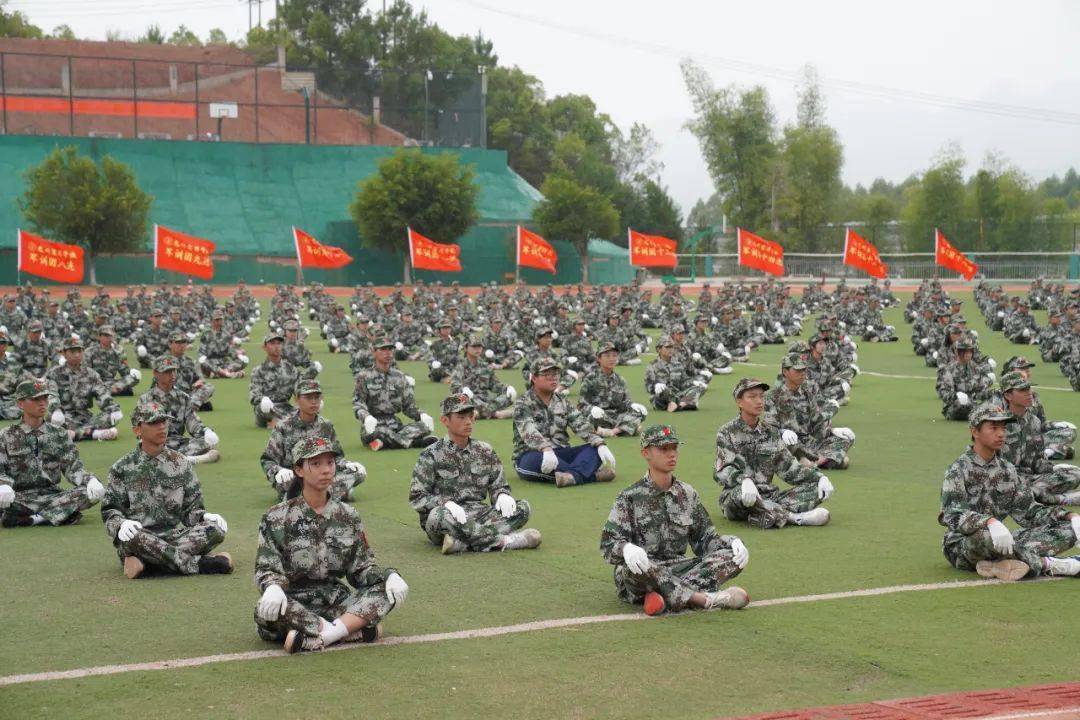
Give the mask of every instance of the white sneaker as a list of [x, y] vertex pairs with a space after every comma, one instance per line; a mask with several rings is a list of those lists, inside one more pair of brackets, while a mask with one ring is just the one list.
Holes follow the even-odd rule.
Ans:
[[185, 457], [193, 464], [214, 463], [220, 461], [220, 453], [215, 447], [203, 454], [197, 455], [189, 455]]
[[118, 430], [115, 428], [109, 428], [105, 429], [95, 429], [92, 433], [92, 439], [99, 441], [112, 441], [117, 439], [118, 435]]
[[444, 534], [441, 550], [442, 554], [446, 555], [464, 552], [468, 549], [466, 545], [449, 534]]
[[748, 593], [742, 588], [737, 586], [733, 586], [723, 590], [707, 594], [708, 599], [706, 609], [714, 609], [718, 608], [731, 609], [740, 609], [745, 607], [749, 604], [750, 600]]
[[810, 511], [801, 513], [790, 513], [789, 518], [792, 523], [802, 526], [824, 526], [830, 521], [830, 512], [825, 508], [819, 507]]
[[527, 528], [524, 530], [506, 535], [503, 541], [502, 550], [530, 549], [534, 549], [540, 545], [541, 541], [541, 534], [537, 529]]
[[1073, 557], [1064, 558], [1050, 557], [1045, 558], [1047, 566], [1046, 573], [1053, 576], [1076, 576], [1080, 575], [1080, 559]]

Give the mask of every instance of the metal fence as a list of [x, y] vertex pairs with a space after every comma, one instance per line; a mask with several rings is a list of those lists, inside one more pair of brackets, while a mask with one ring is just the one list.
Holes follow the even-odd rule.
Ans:
[[[0, 134], [19, 134], [273, 143], [428, 145], [448, 147], [484, 147], [486, 143], [485, 78], [482, 67], [457, 70], [405, 70], [359, 67], [354, 69], [285, 67], [283, 63], [247, 64], [23, 53], [0, 51]], [[235, 108], [235, 117], [212, 117], [212, 110], [223, 105]]]

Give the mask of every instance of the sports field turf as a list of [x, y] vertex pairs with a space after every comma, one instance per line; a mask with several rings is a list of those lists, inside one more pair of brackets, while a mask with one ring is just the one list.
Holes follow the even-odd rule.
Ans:
[[[475, 639], [389, 646], [76, 679], [0, 685], [0, 718], [269, 717], [704, 717], [961, 690], [1072, 680], [1080, 676], [1075, 580], [904, 593], [692, 614], [639, 622], [611, 622]], [[715, 429], [735, 414], [730, 390], [740, 376], [775, 379], [782, 346], [760, 348], [733, 375], [715, 377], [700, 412], [673, 415], [651, 411], [649, 421], [671, 421], [685, 440], [677, 475], [698, 489], [721, 532], [740, 535], [752, 553], [749, 568], [734, 582], [746, 588], [754, 601], [888, 586], [977, 580], [947, 566], [936, 519], [943, 471], [965, 449], [966, 423], [944, 422], [933, 390], [933, 371], [911, 352], [900, 309], [888, 310], [902, 339], [897, 344], [859, 344], [860, 377], [834, 424], [850, 426], [858, 434], [849, 470], [830, 472], [836, 488], [829, 527], [759, 531], [723, 519], [712, 479]], [[248, 379], [216, 381], [215, 410], [202, 418], [221, 435], [222, 462], [198, 467], [208, 509], [226, 516], [231, 531], [221, 548], [234, 556], [238, 570], [230, 576], [125, 580], [96, 508], [77, 527], [0, 530], [0, 676], [275, 648], [256, 636], [252, 613], [258, 595], [251, 582], [258, 521], [275, 497], [257, 462], [268, 433], [255, 427], [247, 401]], [[479, 421], [475, 436], [494, 444], [506, 466], [515, 497], [528, 498], [544, 544], [536, 551], [444, 557], [428, 543], [407, 503], [408, 479], [418, 450], [373, 452], [361, 447], [345, 357], [329, 354], [316, 333], [308, 340], [315, 357], [325, 365], [326, 414], [334, 421], [349, 457], [364, 462], [369, 480], [360, 486], [356, 501], [381, 564], [398, 568], [411, 587], [408, 603], [388, 616], [388, 637], [491, 627], [556, 618], [635, 612], [616, 598], [610, 569], [597, 552], [601, 527], [618, 489], [638, 479], [643, 470], [635, 438], [611, 442], [620, 474], [614, 483], [561, 489], [519, 481], [511, 468], [511, 421]], [[1080, 418], [1080, 402], [1056, 367], [1041, 364], [1036, 349], [1012, 346], [982, 324], [968, 292], [959, 295], [983, 348], [1001, 362], [1021, 350], [1034, 350], [1035, 379], [1050, 420]], [[108, 468], [134, 441], [127, 420], [134, 398], [119, 399], [126, 416], [118, 443], [80, 443], [84, 461], [105, 482]], [[428, 381], [420, 363], [402, 363], [416, 378], [420, 408], [433, 415], [447, 388]], [[641, 400], [644, 366], [619, 368]], [[256, 342], [246, 348], [255, 363], [263, 356]], [[517, 369], [501, 374], [521, 390]], [[868, 372], [925, 378], [876, 377]]]

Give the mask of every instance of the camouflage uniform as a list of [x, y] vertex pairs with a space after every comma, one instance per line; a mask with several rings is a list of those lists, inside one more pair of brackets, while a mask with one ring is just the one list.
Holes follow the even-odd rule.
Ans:
[[[208, 443], [204, 436], [207, 429], [197, 414], [197, 408], [191, 400], [191, 396], [174, 386], [169, 392], [165, 392], [161, 387], [155, 386], [139, 397], [139, 404], [155, 402], [161, 404], [173, 419], [169, 423], [168, 436], [166, 442], [167, 447], [189, 457], [206, 454], [213, 446]], [[166, 367], [157, 364], [155, 368]], [[158, 358], [159, 362], [164, 358]]]
[[366, 480], [366, 472], [353, 472], [345, 466], [345, 457], [332, 422], [319, 414], [312, 423], [305, 423], [297, 412], [275, 425], [259, 461], [271, 485], [278, 492], [279, 499], [284, 499], [288, 488], [279, 487], [275, 482], [276, 473], [282, 469], [293, 470], [295, 462], [291, 450], [302, 440], [313, 437], [324, 438], [328, 440], [336, 459], [336, 470], [334, 480], [329, 490], [330, 497], [336, 500], [346, 500], [354, 487]]
[[274, 506], [264, 516], [260, 525], [254, 582], [261, 593], [271, 585], [280, 585], [289, 600], [285, 612], [276, 620], [271, 621], [255, 616], [259, 637], [269, 641], [280, 641], [293, 629], [301, 631], [306, 637], [318, 638], [321, 626], [320, 618], [335, 619], [346, 613], [364, 618], [369, 627], [377, 624], [395, 607], [386, 595], [385, 580], [396, 570], [377, 566], [360, 517], [354, 507], [330, 498], [320, 514], [315, 512], [303, 497], [299, 496]]
[[[43, 334], [37, 341], [33, 341], [27, 336], [17, 343], [14, 349], [19, 363], [23, 369], [34, 377], [42, 377], [46, 374], [53, 351], [49, 342]], [[32, 326], [35, 321], [30, 321]]]
[[[414, 447], [423, 447], [435, 440], [431, 431], [420, 419], [422, 414], [416, 405], [413, 389], [402, 372], [392, 366], [386, 373], [376, 368], [363, 370], [357, 375], [353, 395], [354, 416], [362, 423], [367, 416], [374, 416], [379, 423], [371, 434], [361, 432], [362, 441], [367, 444], [377, 440], [382, 442], [384, 448], [395, 449]], [[415, 421], [405, 425], [397, 416], [398, 412]], [[372, 344], [377, 345], [385, 339]]]
[[596, 357], [590, 338], [582, 334], [571, 333], [560, 337], [561, 342], [560, 346], [564, 353], [567, 366], [580, 372], [585, 369], [590, 367], [595, 363]]
[[[137, 359], [140, 367], [149, 369], [152, 365], [153, 359], [168, 352], [169, 336], [169, 331], [163, 323], [155, 330], [152, 324], [148, 324], [143, 330], [136, 334], [135, 342], [137, 353]], [[145, 354], [138, 352], [139, 347], [145, 348]], [[155, 309], [151, 314], [160, 314], [161, 310]]]
[[[495, 501], [500, 495], [511, 493], [505, 478], [501, 461], [489, 444], [473, 439], [465, 448], [459, 448], [446, 437], [422, 451], [413, 470], [409, 496], [410, 506], [418, 512], [420, 525], [432, 543], [440, 545], [447, 533], [473, 551], [487, 551], [500, 549], [503, 537], [523, 527], [530, 517], [531, 510], [527, 501], [518, 499], [516, 511], [508, 519], [495, 509]], [[448, 500], [459, 504], [468, 516], [466, 522], [458, 523], [444, 506]], [[467, 402], [460, 407], [465, 408], [472, 404]]]
[[0, 420], [14, 420], [22, 417], [22, 412], [18, 407], [14, 398], [15, 391], [22, 375], [21, 366], [6, 353], [8, 337], [0, 332]]
[[[130, 556], [137, 557], [147, 564], [175, 573], [198, 574], [200, 558], [222, 542], [225, 535], [217, 524], [204, 520], [205, 510], [199, 481], [190, 462], [180, 453], [166, 447], [154, 458], [138, 446], [111, 466], [105, 498], [102, 504], [102, 515], [106, 531], [111, 538], [121, 561]], [[128, 541], [120, 541], [117, 535], [124, 520], [135, 520], [142, 524], [142, 528]]]
[[[820, 505], [818, 482], [822, 475], [816, 468], [803, 466], [782, 443], [779, 430], [759, 421], [757, 428], [751, 428], [738, 416], [720, 428], [717, 435], [717, 457], [715, 466], [714, 479], [721, 487], [720, 506], [728, 520], [743, 521], [765, 529], [784, 527], [789, 521], [789, 513], [806, 512]], [[747, 478], [752, 479], [760, 496], [755, 506], [745, 507], [741, 500], [741, 482]], [[774, 474], [793, 487], [782, 492], [773, 482]]]
[[200, 339], [199, 354], [199, 367], [204, 377], [224, 377], [226, 373], [235, 373], [245, 369], [248, 364], [246, 356], [239, 353], [234, 349], [234, 335], [223, 329], [217, 330], [211, 327], [204, 331]]
[[[600, 549], [605, 560], [615, 566], [614, 578], [619, 598], [628, 603], [641, 604], [647, 592], [657, 592], [664, 598], [667, 608], [673, 611], [685, 610], [694, 592], [714, 592], [725, 582], [741, 572], [730, 548], [736, 537], [718, 534], [696, 491], [689, 485], [674, 478], [666, 491], [657, 487], [646, 472], [644, 477], [617, 495], [601, 534]], [[630, 572], [623, 559], [623, 548], [628, 542], [645, 549], [652, 566], [641, 575]], [[642, 439], [643, 445], [659, 426], [647, 429]], [[662, 426], [670, 431], [664, 439], [678, 441], [672, 429]], [[693, 552], [693, 557], [685, 556], [688, 545]]]
[[[93, 344], [86, 350], [83, 363], [93, 369], [99, 374], [103, 381], [109, 384], [110, 394], [115, 395], [128, 396], [133, 395], [133, 389], [139, 381], [137, 377], [132, 374], [125, 355], [115, 343], [111, 342], [109, 347], [104, 347], [99, 343]], [[114, 332], [110, 325], [99, 330], [99, 334], [107, 333], [110, 337], [114, 337]]]
[[[687, 408], [696, 409], [701, 397], [707, 388], [707, 384], [692, 370], [673, 357], [665, 361], [659, 356], [647, 366], [645, 377], [645, 388], [650, 397], [654, 408], [666, 410], [669, 402], [685, 403]], [[671, 345], [670, 338], [664, 336], [657, 343], [658, 349], [665, 345]], [[655, 388], [658, 382], [666, 386], [662, 392], [656, 393]]]
[[[780, 382], [767, 393], [765, 421], [781, 430], [791, 430], [799, 436], [799, 443], [792, 450], [797, 457], [805, 457], [814, 463], [823, 458], [827, 460], [830, 467], [839, 468], [846, 467], [848, 453], [854, 441], [833, 433], [831, 421], [840, 406], [834, 401], [825, 401], [812, 381], [807, 380], [793, 390], [784, 382]], [[802, 358], [796, 355], [788, 355], [783, 360], [783, 368], [806, 368]]]
[[[208, 405], [216, 389], [211, 383], [200, 377], [195, 361], [185, 355], [174, 356], [178, 362], [176, 387], [189, 394], [196, 407], [202, 410], [212, 410]], [[174, 333], [171, 340], [175, 342], [178, 336]]]
[[[430, 347], [431, 359], [429, 363], [429, 379], [434, 382], [440, 382], [450, 377], [459, 362], [462, 351], [462, 347], [455, 338], [453, 336], [446, 338], [437, 338]], [[433, 363], [438, 363], [440, 367], [435, 367]]]
[[[266, 427], [270, 421], [286, 419], [296, 411], [290, 402], [299, 376], [296, 369], [288, 361], [281, 359], [277, 364], [268, 359], [253, 369], [250, 385], [249, 401], [253, 408], [255, 422], [258, 427]], [[270, 413], [265, 413], [260, 406], [262, 397], [268, 397], [275, 404]], [[281, 334], [271, 333], [264, 338], [264, 345], [273, 339], [281, 339]]]
[[[479, 418], [491, 419], [497, 411], [510, 407], [513, 401], [508, 394], [508, 387], [496, 377], [494, 369], [480, 359], [474, 362], [465, 356], [450, 375], [450, 388], [453, 393], [460, 393], [465, 386], [470, 390]], [[482, 341], [477, 337], [474, 341], [479, 345]]]
[[[957, 360], [939, 366], [936, 388], [939, 397], [943, 403], [942, 415], [951, 420], [963, 420], [968, 417], [973, 407], [988, 399], [992, 392], [993, 379], [977, 367], [974, 362], [963, 363]], [[959, 391], [968, 395], [970, 401], [966, 404], [960, 404], [956, 396]]]
[[[625, 435], [637, 435], [645, 416], [631, 407], [632, 400], [625, 380], [616, 372], [606, 373], [597, 366], [584, 376], [580, 391], [578, 409], [590, 418], [595, 428], [617, 428]], [[605, 414], [599, 419], [592, 417], [591, 407], [600, 407]]]
[[[117, 426], [112, 414], [119, 411], [119, 407], [113, 400], [108, 388], [96, 371], [88, 367], [83, 363], [77, 371], [67, 364], [51, 367], [46, 376], [50, 390], [49, 412], [61, 409], [65, 417], [65, 424], [67, 429], [74, 431], [76, 440], [87, 439], [95, 429], [107, 429]], [[90, 412], [96, 399], [101, 412], [94, 414]], [[68, 341], [65, 348], [82, 347], [78, 342]]]
[[[56, 526], [78, 519], [79, 513], [96, 503], [88, 498], [86, 485], [94, 476], [84, 468], [78, 452], [65, 430], [45, 421], [34, 429], [22, 421], [0, 430], [0, 485], [9, 485], [16, 493], [12, 505], [0, 514], [12, 519], [17, 516], [40, 515], [50, 524]], [[32, 380], [20, 384], [17, 396], [28, 398], [47, 393], [47, 385], [40, 380]], [[62, 490], [60, 484], [62, 476], [74, 486], [69, 490]]]

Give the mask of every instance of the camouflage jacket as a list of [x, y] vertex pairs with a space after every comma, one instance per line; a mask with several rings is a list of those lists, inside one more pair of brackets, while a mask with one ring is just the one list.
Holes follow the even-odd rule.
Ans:
[[94, 369], [104, 381], [110, 382], [120, 376], [129, 374], [130, 370], [126, 357], [115, 343], [106, 349], [99, 344], [94, 344], [89, 346], [85, 353], [84, 364]]
[[102, 516], [108, 536], [115, 538], [123, 521], [128, 519], [140, 522], [145, 530], [153, 534], [164, 534], [184, 526], [191, 527], [201, 522], [205, 513], [200, 483], [191, 464], [182, 454], [166, 447], [155, 457], [148, 455], [140, 445], [113, 463], [109, 473], [109, 482], [102, 505]]
[[49, 410], [53, 411], [59, 408], [66, 414], [87, 412], [92, 409], [95, 399], [103, 412], [110, 412], [120, 408], [113, 400], [108, 387], [96, 371], [84, 364], [74, 371], [70, 365], [52, 366], [46, 375], [49, 386]]
[[323, 585], [344, 580], [356, 589], [365, 588], [382, 583], [395, 569], [381, 568], [376, 564], [374, 552], [369, 545], [360, 516], [352, 506], [329, 498], [321, 514], [314, 511], [303, 497], [299, 496], [273, 506], [261, 519], [256, 557], [255, 584], [261, 593], [272, 583], [281, 586], [284, 590]]
[[283, 359], [293, 365], [298, 371], [312, 369], [312, 357], [310, 351], [303, 342], [298, 340], [294, 342], [286, 340], [283, 345], [282, 354]]
[[158, 330], [154, 330], [151, 324], [146, 326], [136, 335], [135, 344], [144, 346], [147, 350], [148, 357], [152, 359], [164, 354], [169, 350], [169, 331], [163, 323]]
[[730, 547], [735, 536], [719, 535], [695, 488], [674, 478], [671, 487], [665, 491], [656, 486], [646, 473], [642, 479], [622, 491], [617, 496], [601, 533], [600, 550], [605, 560], [615, 566], [623, 563], [623, 548], [628, 542], [644, 549], [650, 559], [663, 562], [685, 557], [688, 546], [697, 557]]
[[454, 369], [450, 378], [451, 392], [460, 392], [462, 387], [467, 387], [474, 392], [482, 395], [489, 396], [501, 395], [506, 393], [507, 386], [498, 379], [493, 368], [481, 359], [474, 363], [464, 358]]
[[598, 368], [594, 368], [583, 377], [579, 397], [579, 409], [584, 413], [588, 413], [590, 406], [598, 406], [610, 414], [619, 414], [629, 412], [632, 399], [626, 382], [617, 372], [605, 373]]
[[72, 332], [72, 328], [66, 319], [64, 319], [62, 315], [58, 314], [54, 316], [50, 315], [46, 315], [41, 318], [43, 326], [43, 336], [47, 338], [54, 344], [58, 343], [63, 339], [70, 336]]
[[664, 383], [667, 387], [667, 395], [685, 390], [696, 377], [687, 365], [677, 360], [674, 355], [671, 360], [665, 361], [658, 357], [647, 366], [645, 377], [645, 389], [649, 395], [655, 395], [654, 388], [657, 383]]
[[576, 335], [571, 333], [560, 338], [561, 343], [561, 347], [567, 358], [572, 357], [576, 357], [579, 361], [572, 367], [579, 368], [587, 367], [596, 361], [596, 356], [593, 344], [589, 337], [582, 335]]
[[968, 394], [974, 403], [988, 396], [992, 388], [993, 382], [986, 373], [980, 371], [974, 362], [962, 363], [956, 359], [938, 368], [936, 388], [939, 398], [946, 403], [954, 402], [956, 393], [961, 392]]
[[0, 326], [4, 326], [9, 337], [14, 338], [22, 337], [23, 333], [23, 328], [27, 321], [27, 316], [20, 310], [17, 307], [9, 313], [0, 306]]
[[492, 350], [498, 360], [503, 360], [514, 349], [514, 340], [512, 335], [505, 326], [499, 333], [495, 333], [493, 330], [489, 329], [483, 334], [483, 339], [485, 350]]
[[359, 373], [361, 369], [371, 369], [374, 365], [374, 358], [373, 353], [372, 340], [369, 335], [362, 335], [355, 331], [349, 335], [348, 344], [350, 354], [349, 365], [351, 372], [355, 375]]
[[756, 428], [750, 428], [739, 415], [724, 425], [717, 432], [717, 455], [714, 472], [714, 480], [725, 489], [738, 488], [745, 478], [753, 480], [761, 496], [768, 499], [780, 492], [772, 480], [775, 475], [790, 485], [816, 483], [823, 474], [815, 468], [802, 466], [784, 444], [780, 436], [780, 430], [761, 421]]
[[209, 328], [201, 335], [199, 350], [199, 354], [205, 356], [209, 359], [220, 360], [231, 359], [235, 357], [232, 342], [234, 336], [223, 329], [219, 331]]
[[837, 410], [835, 405], [823, 402], [814, 383], [808, 380], [793, 391], [783, 381], [779, 382], [767, 393], [765, 421], [774, 427], [795, 431], [803, 442], [809, 439], [819, 440], [825, 437], [831, 428], [830, 420]]
[[553, 394], [548, 404], [544, 403], [531, 387], [528, 392], [518, 397], [514, 406], [513, 455], [514, 459], [531, 450], [540, 450], [546, 447], [569, 447], [568, 429], [572, 430], [587, 443], [598, 444], [603, 440], [593, 430], [590, 417], [571, 405], [567, 399], [557, 394]]
[[31, 342], [27, 337], [16, 343], [15, 350], [19, 363], [24, 370], [35, 377], [43, 377], [48, 369], [49, 360], [53, 353], [51, 345], [44, 336], [37, 342]]
[[420, 411], [416, 404], [413, 388], [409, 384], [404, 373], [392, 366], [386, 373], [374, 368], [363, 370], [357, 375], [353, 395], [353, 407], [356, 418], [362, 422], [369, 414], [381, 421], [401, 413], [415, 421], [420, 419]]
[[337, 471], [342, 471], [345, 457], [332, 422], [319, 414], [312, 423], [305, 423], [298, 412], [276, 424], [271, 432], [266, 446], [259, 460], [264, 472], [273, 485], [276, 473], [281, 469], [293, 469], [294, 465], [291, 453], [296, 443], [305, 438], [313, 436], [325, 438], [330, 441], [336, 458]]
[[167, 408], [170, 415], [177, 420], [169, 422], [168, 438], [167, 443], [170, 448], [175, 449], [184, 442], [185, 431], [190, 437], [202, 437], [206, 428], [196, 412], [198, 408], [193, 405], [190, 395], [176, 387], [167, 393], [159, 387], [155, 386], [139, 397], [139, 403], [154, 401], [160, 403]]
[[465, 448], [458, 448], [449, 438], [443, 438], [421, 452], [413, 469], [408, 501], [412, 508], [418, 512], [421, 528], [425, 523], [430, 512], [449, 501], [453, 501], [464, 507], [480, 504], [488, 499], [493, 505], [499, 494], [510, 494], [510, 488], [505, 478], [502, 462], [488, 443], [472, 439]]
[[345, 317], [340, 318], [334, 317], [325, 323], [325, 330], [327, 338], [335, 338], [339, 340], [343, 340], [348, 336], [350, 331], [349, 322]]
[[61, 477], [78, 486], [84, 485], [92, 475], [85, 470], [78, 451], [65, 429], [45, 421], [35, 429], [21, 421], [0, 430], [0, 485], [10, 485], [17, 493], [55, 490], [59, 488]]
[[424, 329], [419, 323], [414, 321], [408, 324], [402, 323], [396, 329], [394, 337], [395, 341], [399, 342], [407, 349], [415, 349], [423, 345]]
[[268, 397], [275, 403], [289, 403], [293, 396], [296, 384], [299, 378], [296, 368], [290, 363], [283, 359], [276, 364], [267, 359], [252, 371], [249, 395], [249, 401], [252, 406], [258, 405], [262, 397]]
[[1070, 515], [1070, 510], [1063, 506], [1044, 506], [1035, 501], [1029, 483], [1018, 475], [1015, 467], [998, 453], [991, 461], [986, 461], [970, 447], [946, 470], [941, 495], [941, 511], [937, 520], [952, 533], [970, 535], [983, 528], [991, 517], [1002, 520], [1010, 516], [1023, 527], [1031, 527], [1063, 521]]
[[462, 354], [462, 347], [453, 336], [447, 339], [439, 338], [434, 341], [430, 347], [431, 359], [439, 361], [445, 369], [449, 369], [460, 362], [460, 358]]
[[1022, 416], [1016, 417], [1016, 422], [1006, 424], [1007, 433], [1005, 445], [998, 454], [1013, 465], [1021, 476], [1027, 476], [1053, 472], [1053, 463], [1044, 456], [1045, 443], [1043, 437], [1043, 424], [1036, 413], [1030, 407]]

